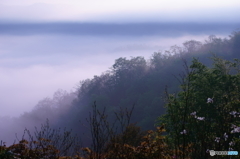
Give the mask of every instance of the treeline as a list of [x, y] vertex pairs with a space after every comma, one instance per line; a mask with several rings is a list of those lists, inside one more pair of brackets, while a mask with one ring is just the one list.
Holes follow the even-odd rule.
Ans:
[[[131, 116], [131, 123], [136, 123], [135, 128], [139, 127], [144, 131], [154, 129], [157, 123], [156, 120], [161, 115], [161, 123], [164, 124], [169, 135], [168, 140], [164, 140], [164, 144], [166, 144], [170, 147], [169, 152], [173, 151], [176, 156], [188, 157], [183, 151], [189, 152], [189, 154], [198, 154], [203, 157], [207, 157], [205, 152], [207, 149], [214, 148], [219, 149], [224, 147], [217, 147], [210, 143], [213, 136], [220, 137], [220, 134], [214, 134], [220, 123], [216, 122], [212, 125], [202, 125], [214, 127], [211, 129], [212, 135], [205, 141], [201, 142], [203, 138], [209, 135], [205, 133], [193, 136], [199, 130], [190, 130], [194, 123], [189, 122], [196, 122], [199, 126], [203, 123], [197, 123], [197, 118], [193, 120], [189, 114], [196, 112], [198, 117], [207, 117], [202, 109], [198, 107], [202, 104], [206, 110], [209, 104], [206, 103], [207, 98], [217, 98], [213, 91], [215, 90], [214, 83], [223, 83], [223, 81], [215, 81], [215, 77], [226, 78], [236, 72], [225, 72], [227, 77], [220, 77], [222, 69], [230, 69], [227, 61], [215, 60], [214, 68], [208, 68], [213, 65], [210, 57], [216, 55], [228, 60], [236, 58], [240, 58], [240, 32], [234, 32], [228, 38], [222, 39], [212, 35], [204, 42], [192, 40], [185, 42], [182, 47], [176, 46], [172, 46], [169, 50], [162, 52], [155, 52], [148, 61], [142, 57], [132, 57], [131, 59], [123, 58], [116, 59], [114, 64], [111, 69], [94, 78], [81, 81], [79, 86], [76, 92], [69, 93], [62, 91], [55, 92], [53, 99], [47, 98], [39, 102], [37, 106], [30, 112], [24, 114], [14, 121], [27, 127], [26, 123], [37, 124], [43, 123], [47, 117], [53, 125], [53, 128], [64, 127], [71, 129], [73, 134], [77, 133], [82, 139], [82, 143], [83, 147], [91, 147], [93, 139], [88, 135], [92, 133], [91, 126], [86, 127], [83, 125], [89, 125], [86, 119], [91, 117], [92, 106], [95, 100], [99, 112], [103, 112], [108, 115], [108, 119], [110, 126], [117, 116], [113, 113], [126, 108], [130, 109], [134, 104], [134, 110]], [[190, 94], [194, 94], [194, 90], [200, 94], [194, 95], [198, 102], [192, 97], [186, 104], [176, 104], [187, 102], [183, 100], [187, 97], [183, 92], [190, 88], [186, 85], [186, 80], [191, 83], [198, 82]], [[197, 57], [200, 62], [194, 61], [190, 69], [199, 70], [204, 68], [206, 72], [196, 73], [195, 80], [188, 80], [190, 74], [186, 71], [193, 57]], [[122, 147], [130, 145], [132, 153], [138, 150], [136, 148], [145, 142], [139, 139], [139, 143], [134, 145], [123, 143]], [[166, 89], [169, 94], [180, 92], [181, 99], [175, 96], [166, 95]], [[208, 83], [208, 87], [203, 87], [200, 85], [207, 81], [211, 79], [212, 85]], [[238, 103], [235, 107], [230, 106], [229, 110], [238, 112]], [[191, 138], [184, 137], [185, 132], [191, 131]], [[224, 126], [223, 130], [227, 132], [231, 132], [229, 126], [228, 129]], [[89, 153], [96, 152], [89, 149], [84, 149]], [[118, 130], [115, 134], [123, 134], [123, 131]], [[196, 81], [198, 76], [205, 81]], [[179, 80], [179, 75], [183, 75], [183, 72], [187, 73]], [[214, 121], [221, 117], [217, 114], [216, 119], [212, 116]], [[221, 104], [218, 109], [226, 109]], [[232, 63], [231, 67], [237, 67], [238, 65]], [[164, 131], [163, 126], [157, 130]], [[121, 128], [121, 122], [116, 125]], [[239, 93], [234, 87], [235, 94]], [[171, 117], [164, 117], [169, 115], [171, 111]], [[208, 111], [208, 116], [213, 115]], [[227, 127], [232, 121], [228, 121]], [[218, 93], [219, 99], [222, 94]], [[228, 81], [227, 86], [232, 82]], [[167, 101], [167, 108], [164, 107]], [[210, 78], [205, 79], [205, 75]], [[219, 87], [219, 92], [223, 84]], [[226, 117], [229, 112], [225, 112]], [[201, 150], [196, 149], [201, 146]], [[174, 106], [170, 105], [173, 101]], [[125, 126], [123, 130], [128, 129]], [[180, 135], [181, 131], [184, 135]]]

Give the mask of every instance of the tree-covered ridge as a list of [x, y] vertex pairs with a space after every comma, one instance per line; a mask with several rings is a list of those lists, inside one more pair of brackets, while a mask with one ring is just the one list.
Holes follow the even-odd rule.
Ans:
[[123, 57], [116, 59], [114, 64], [112, 65], [111, 69], [99, 76], [94, 76], [94, 78], [82, 81], [78, 91], [78, 98], [75, 102], [76, 107], [84, 107], [87, 109], [86, 105], [90, 105], [96, 100], [99, 107], [106, 106], [109, 111], [115, 110], [120, 107], [129, 107], [135, 104], [136, 106], [136, 111], [133, 115], [133, 120], [138, 122], [140, 126], [149, 129], [153, 129], [153, 124], [149, 125], [149, 123], [154, 123], [156, 117], [165, 112], [163, 99], [165, 86], [166, 87], [167, 85], [170, 92], [175, 92], [179, 91], [178, 83], [173, 76], [177, 76], [184, 70], [182, 66], [183, 64], [182, 59], [185, 59], [189, 64], [193, 57], [198, 57], [200, 61], [209, 66], [211, 65], [211, 59], [209, 58], [213, 53], [226, 59], [239, 58], [238, 50], [240, 45], [235, 45], [239, 42], [240, 32], [235, 32], [227, 39], [222, 39], [215, 36], [210, 36], [204, 43], [193, 40], [188, 41], [183, 44], [183, 47], [173, 46], [168, 50], [164, 52], [156, 52], [151, 55], [150, 59], [147, 60], [142, 57], [133, 57], [129, 59]]

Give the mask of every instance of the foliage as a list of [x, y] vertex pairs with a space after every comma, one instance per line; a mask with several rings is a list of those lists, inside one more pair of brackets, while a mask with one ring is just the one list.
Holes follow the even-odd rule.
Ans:
[[[209, 154], [205, 153], [211, 150], [219, 151], [236, 150], [240, 149], [239, 137], [240, 129], [240, 112], [240, 79], [239, 60], [236, 59], [232, 62], [218, 58], [215, 56], [212, 58], [213, 62], [213, 67], [209, 68], [195, 59], [194, 59], [189, 69], [185, 63], [186, 69], [186, 74], [180, 77], [181, 87], [182, 91], [175, 95], [167, 93], [167, 106], [166, 104], [167, 113], [159, 118], [160, 124], [166, 125], [168, 135], [167, 136], [169, 143], [174, 150], [182, 150], [183, 154], [175, 153], [176, 156], [181, 156], [181, 158], [185, 158], [187, 156], [193, 158], [208, 158]], [[186, 145], [191, 145], [192, 149], [192, 153], [186, 152]]]
[[[171, 154], [173, 154], [172, 150], [169, 149], [167, 144], [165, 142], [165, 137], [161, 134], [165, 131], [163, 127], [157, 127], [157, 130], [154, 131], [150, 130], [144, 135], [139, 131], [139, 127], [137, 127], [134, 125], [129, 125], [123, 134], [122, 134], [115, 136], [115, 138], [111, 140], [109, 144], [106, 152], [102, 154], [98, 154], [98, 157], [96, 157], [97, 154], [92, 151], [92, 150], [88, 148], [84, 148], [84, 151], [88, 152], [90, 154], [95, 154], [95, 156], [89, 154], [89, 158], [92, 159], [98, 158], [101, 159], [105, 158], [114, 159], [130, 159], [128, 158], [135, 159], [169, 159], [175, 157]], [[138, 139], [137, 145], [135, 141], [131, 141], [131, 139]], [[132, 136], [135, 134], [137, 136]]]
[[34, 135], [31, 135], [30, 131], [27, 129], [25, 129], [24, 133], [21, 140], [18, 140], [19, 142], [8, 147], [2, 143], [0, 147], [0, 154], [1, 158], [11, 158], [16, 157], [14, 158], [28, 159], [33, 158], [31, 159], [44, 158], [58, 158], [61, 156], [70, 156], [68, 157], [75, 155], [79, 148], [80, 148], [80, 144], [77, 137], [72, 135], [71, 131], [67, 131], [65, 128], [63, 131], [59, 128], [60, 129], [54, 129], [50, 128], [49, 123], [48, 119], [44, 125], [43, 123], [40, 130], [35, 129]]
[[[162, 127], [158, 127], [156, 131], [149, 131], [147, 132], [141, 131], [140, 127], [136, 126], [136, 124], [130, 124], [130, 120], [134, 106], [130, 111], [127, 109], [120, 109], [120, 111], [115, 113], [116, 120], [112, 122], [108, 122], [108, 117], [105, 113], [105, 108], [101, 111], [97, 110], [96, 103], [94, 103], [92, 111], [89, 115], [88, 121], [90, 125], [91, 133], [92, 144], [91, 148], [88, 147], [82, 148], [85, 158], [94, 159], [112, 158], [117, 159], [123, 159], [127, 158], [138, 159], [150, 158], [154, 159], [163, 158], [171, 158], [172, 152], [168, 147], [162, 134], [166, 130]], [[119, 122], [120, 127], [115, 123]]]

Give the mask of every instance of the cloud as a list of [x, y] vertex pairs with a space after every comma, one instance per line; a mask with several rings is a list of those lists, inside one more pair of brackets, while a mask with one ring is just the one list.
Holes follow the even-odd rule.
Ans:
[[230, 32], [238, 28], [240, 23], [228, 23], [191, 23], [175, 22], [173, 23], [136, 23], [116, 24], [112, 23], [108, 24], [104, 23], [0, 23], [0, 35], [51, 35], [55, 34], [64, 35], [87, 36], [160, 36], [181, 36], [187, 33], [198, 34], [202, 32], [206, 34], [218, 34], [222, 32]]
[[230, 0], [226, 1], [222, 0], [202, 1], [192, 1], [186, 0], [178, 1], [174, 0], [164, 1], [155, 0], [149, 1], [145, 0], [139, 1], [135, 0], [127, 1], [125, 0], [121, 1], [101, 0], [103, 1], [91, 0], [87, 1], [79, 0], [60, 1], [34, 0], [26, 0], [21, 2], [10, 0], [4, 0], [0, 2], [0, 19], [3, 21], [17, 21], [40, 22], [62, 21], [95, 22], [121, 22], [119, 23], [128, 22], [165, 22], [182, 21], [199, 22], [199, 20], [203, 22], [228, 22], [239, 21], [238, 16], [240, 12], [240, 2], [236, 0]]
[[38, 103], [36, 102], [46, 97], [51, 97], [53, 93], [60, 88], [68, 91], [75, 90], [74, 88], [79, 81], [85, 79], [86, 77], [90, 77], [94, 74], [98, 74], [107, 68], [100, 65], [96, 66], [92, 65], [83, 65], [76, 67], [53, 66], [41, 65], [34, 65], [29, 67], [23, 68], [0, 68], [0, 72], [1, 78], [0, 82], [1, 84], [1, 90], [0, 90], [2, 98], [0, 102], [1, 108], [1, 112], [0, 116], [8, 115], [13, 116], [17, 116], [21, 114], [26, 111], [29, 111]]

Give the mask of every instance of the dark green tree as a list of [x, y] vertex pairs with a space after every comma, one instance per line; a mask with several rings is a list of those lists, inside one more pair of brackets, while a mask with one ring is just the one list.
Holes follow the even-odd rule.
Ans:
[[[180, 158], [185, 158], [189, 157], [194, 158], [207, 158], [211, 156], [208, 153], [209, 150], [221, 151], [236, 150], [240, 149], [239, 137], [240, 133], [240, 68], [239, 70], [240, 61], [236, 59], [232, 62], [218, 58], [215, 56], [212, 58], [213, 62], [213, 67], [211, 68], [207, 67], [196, 59], [195, 58], [189, 68], [185, 62], [185, 75], [180, 76], [179, 80], [181, 83], [181, 91], [177, 94], [167, 94], [167, 103], [166, 105], [167, 113], [159, 118], [160, 124], [164, 124], [166, 127], [168, 140], [173, 149], [182, 151], [179, 154], [177, 150], [175, 156], [180, 156]], [[186, 150], [190, 145], [191, 151], [187, 152]]]

